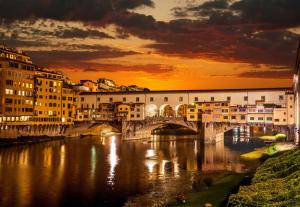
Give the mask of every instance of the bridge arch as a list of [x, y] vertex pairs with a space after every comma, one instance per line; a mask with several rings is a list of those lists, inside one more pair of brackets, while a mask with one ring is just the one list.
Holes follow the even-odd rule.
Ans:
[[163, 117], [173, 117], [175, 116], [175, 112], [173, 108], [168, 104], [163, 104], [165, 105], [160, 106], [159, 111], [159, 115]]
[[175, 109], [175, 113], [176, 117], [186, 117], [186, 112], [188, 105], [189, 104], [180, 104], [176, 106]]
[[111, 132], [121, 132], [121, 129], [117, 126], [112, 123], [95, 123], [93, 124], [85, 130], [81, 131], [84, 133], [82, 134], [100, 135], [104, 135]]
[[173, 125], [186, 128], [192, 131], [197, 132], [198, 132], [197, 128], [196, 127], [191, 125], [191, 126], [184, 124], [173, 122], [170, 122], [166, 123], [158, 123], [157, 125], [153, 125], [148, 128], [151, 129], [151, 133], [152, 132], [157, 129], [162, 128], [163, 128], [169, 125]]
[[150, 104], [146, 105], [146, 117], [155, 117], [159, 115], [159, 110], [157, 105], [153, 104]]
[[128, 122], [123, 125], [125, 129], [127, 130], [123, 131], [123, 139], [128, 140], [132, 139], [137, 139], [148, 138], [152, 136], [154, 130], [158, 128], [161, 128], [170, 124], [184, 127], [196, 133], [198, 132], [198, 126], [196, 122], [190, 122], [183, 118], [175, 117], [154, 117], [146, 119], [144, 122], [136, 123]]

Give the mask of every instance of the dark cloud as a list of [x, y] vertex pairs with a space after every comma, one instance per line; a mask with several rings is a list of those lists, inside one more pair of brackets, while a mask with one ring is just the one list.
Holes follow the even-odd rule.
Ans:
[[245, 63], [292, 66], [294, 63], [295, 52], [298, 39], [298, 35], [285, 30], [257, 30], [255, 25], [248, 24], [242, 25], [235, 25], [225, 24], [217, 25], [208, 23], [202, 20], [194, 20], [182, 19], [170, 21], [169, 23], [156, 21], [150, 16], [130, 13], [115, 21], [120, 26], [128, 33], [138, 36], [143, 39], [150, 39], [157, 42], [146, 47], [156, 49], [161, 54], [192, 58], [199, 58], [212, 59], [217, 61]]
[[87, 37], [93, 38], [97, 38], [101, 39], [104, 38], [108, 38], [113, 39], [113, 37], [103, 32], [97, 30], [91, 29], [86, 29], [86, 30], [79, 28], [71, 27], [73, 28], [57, 30], [52, 34], [55, 36], [61, 38], [89, 38]]
[[238, 75], [238, 77], [251, 78], [269, 79], [292, 79], [293, 75], [293, 71], [291, 70], [282, 70], [276, 71], [278, 70], [273, 70], [263, 71], [256, 70], [252, 71], [244, 72]]
[[[145, 46], [155, 50], [162, 55], [196, 58], [212, 59], [217, 61], [245, 63], [258, 66], [262, 64], [270, 65], [270, 71], [275, 71], [274, 76], [279, 77], [289, 73], [285, 70], [272, 69], [272, 67], [293, 67], [295, 59], [298, 35], [286, 29], [300, 27], [300, 0], [242, 0], [238, 1], [226, 0], [210, 0], [198, 5], [188, 6], [184, 8], [175, 8], [173, 11], [176, 16], [182, 18], [167, 22], [158, 21], [150, 15], [138, 14], [128, 10], [141, 6], [153, 6], [152, 0], [88, 0], [82, 1], [52, 0], [18, 0], [12, 1], [0, 0], [0, 6], [1, 10], [0, 17], [10, 21], [19, 20], [27, 20], [39, 18], [47, 19], [80, 21], [85, 23], [86, 28], [59, 28], [52, 30], [55, 32], [39, 31], [41, 35], [63, 38], [85, 38], [89, 37], [98, 38], [112, 38], [107, 34], [99, 31], [90, 26], [102, 27], [109, 24], [114, 24], [118, 26], [116, 38], [128, 38], [130, 34], [145, 39], [155, 40], [154, 44]], [[33, 52], [34, 59], [48, 65], [64, 65], [69, 61], [69, 65], [74, 62], [81, 66], [91, 59], [119, 57], [132, 54], [132, 52], [120, 51], [116, 49], [98, 48], [88, 45], [73, 46], [65, 45], [66, 51]], [[259, 77], [259, 71], [252, 71], [240, 75], [244, 77]], [[11, 39], [18, 39], [18, 32], [12, 32]], [[86, 70], [98, 70], [98, 65], [93, 65], [89, 62], [93, 67]], [[34, 42], [26, 41], [23, 45], [34, 45]], [[21, 45], [21, 42], [16, 42], [12, 45]], [[77, 55], [75, 50], [80, 50]], [[193, 16], [193, 20], [187, 19]], [[39, 41], [45, 45], [45, 41]], [[111, 68], [107, 64], [105, 68]], [[50, 27], [55, 28], [55, 24]], [[10, 31], [15, 30], [11, 27]]]
[[285, 28], [295, 27], [300, 25], [300, 1], [296, 0], [242, 0], [238, 1], [226, 0], [211, 0], [203, 3], [199, 5], [188, 6], [184, 8], [174, 8], [173, 15], [181, 17], [186, 16], [190, 16], [197, 17], [201, 18], [206, 17], [206, 21], [212, 24], [254, 24], [258, 28], [266, 29]]
[[85, 0], [83, 1], [77, 0], [14, 0], [0, 0], [0, 9], [1, 7], [0, 17], [9, 21], [20, 20], [38, 19], [40, 18], [45, 19], [49, 19], [69, 21], [97, 21], [101, 20], [112, 13], [127, 11], [129, 9], [133, 9], [142, 6], [153, 6], [153, 2], [150, 0]]
[[99, 59], [112, 58], [121, 57], [138, 54], [138, 53], [131, 51], [124, 51], [114, 48], [98, 45], [67, 45], [68, 50], [63, 50], [41, 51], [26, 51], [32, 58], [35, 63], [43, 67], [57, 67], [67, 65], [76, 65], [83, 62], [87, 65], [90, 64], [88, 61]]
[[[205, 2], [199, 6], [198, 9], [224, 9], [228, 8], [229, 2], [228, 4], [228, 0], [212, 0], [214, 1], [209, 1]], [[196, 10], [197, 8], [197, 7], [195, 8]]]
[[24, 39], [18, 36], [20, 36], [24, 35], [30, 38], [42, 37], [44, 38], [48, 37], [49, 38], [56, 38], [67, 39], [78, 38], [83, 39], [87, 38], [102, 39], [108, 38], [110, 39], [114, 39], [114, 37], [104, 32], [100, 31], [95, 28], [85, 27], [71, 27], [66, 24], [65, 26], [57, 26], [52, 28], [54, 29], [46, 30], [44, 29], [47, 28], [46, 22], [42, 21], [36, 27], [32, 27], [31, 25], [19, 23], [16, 22], [11, 24], [0, 24], [0, 28], [4, 31], [6, 31], [2, 33], [10, 34], [5, 37], [2, 38], [11, 39], [9, 40], [16, 39]]
[[128, 71], [143, 72], [151, 74], [158, 74], [156, 75], [170, 73], [174, 71], [174, 67], [173, 66], [158, 64], [135, 65], [129, 65], [131, 66], [126, 65], [116, 64], [108, 64], [95, 63], [91, 64], [87, 65], [89, 66], [81, 67], [81, 71], [88, 72], [111, 72]]
[[64, 70], [65, 69], [74, 70], [78, 72], [108, 72], [131, 71], [140, 71], [145, 72], [151, 74], [163, 74], [172, 72], [175, 69], [171, 66], [159, 64], [133, 65], [109, 64], [105, 64], [101, 63], [101, 59], [121, 57], [129, 55], [133, 55], [138, 53], [127, 51], [121, 51], [114, 49], [101, 46], [96, 47], [96, 46], [77, 45], [69, 46], [69, 47], [85, 49], [97, 49], [97, 51], [79, 51], [75, 52], [71, 51], [29, 51], [28, 54], [31, 55], [37, 64], [47, 68], [54, 69]]
[[[50, 46], [50, 44], [47, 40], [43, 39], [38, 39], [34, 41], [35, 40], [25, 40], [12, 38], [8, 38], [3, 34], [2, 42], [0, 43], [4, 43], [6, 46], [15, 48], [28, 47], [43, 47]], [[1, 34], [0, 36], [1, 38]]]
[[292, 26], [300, 25], [300, 0], [242, 0], [232, 4], [229, 9], [240, 12], [240, 18], [245, 22], [260, 24], [267, 24], [286, 25], [287, 27]]

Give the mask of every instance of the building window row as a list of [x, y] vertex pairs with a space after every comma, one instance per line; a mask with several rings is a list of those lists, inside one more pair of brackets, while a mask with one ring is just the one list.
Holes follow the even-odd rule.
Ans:
[[0, 117], [0, 123], [5, 122], [13, 122], [18, 121], [16, 122], [20, 121], [25, 122], [25, 121], [29, 121], [31, 117], [29, 116], [21, 116], [19, 117]]
[[5, 94], [8, 95], [15, 95], [24, 96], [28, 96], [26, 97], [32, 96], [32, 92], [30, 91], [22, 91], [20, 90], [16, 91], [18, 90], [9, 89], [5, 89]]
[[11, 107], [5, 107], [5, 112], [8, 113], [12, 113], [14, 111], [15, 112], [19, 111], [17, 112], [22, 112], [26, 113], [33, 112], [33, 108], [17, 108], [13, 107], [15, 108]]

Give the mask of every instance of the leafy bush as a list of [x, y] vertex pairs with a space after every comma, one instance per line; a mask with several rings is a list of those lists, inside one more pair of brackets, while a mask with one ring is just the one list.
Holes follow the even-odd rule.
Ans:
[[229, 201], [229, 206], [249, 206], [247, 207], [262, 206], [278, 207], [289, 206], [300, 206], [300, 149], [297, 149], [267, 160], [266, 159], [265, 163], [258, 168], [250, 186], [242, 186], [237, 194], [230, 196]]

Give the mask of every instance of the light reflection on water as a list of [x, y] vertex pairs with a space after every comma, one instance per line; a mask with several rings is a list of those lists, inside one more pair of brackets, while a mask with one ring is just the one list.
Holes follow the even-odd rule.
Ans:
[[[166, 194], [174, 192], [179, 189], [190, 189], [194, 179], [206, 172], [221, 170], [241, 172], [255, 167], [257, 163], [244, 161], [238, 156], [264, 144], [260, 141], [241, 134], [241, 132], [233, 133], [225, 138], [225, 142], [220, 142], [215, 145], [204, 145], [194, 136], [154, 136], [152, 142], [121, 142], [120, 137], [75, 139], [63, 141], [58, 141], [0, 149], [0, 206], [87, 206], [123, 206], [129, 198], [142, 203], [146, 200], [155, 200], [158, 192]], [[135, 195], [144, 195], [144, 201], [142, 196]]]
[[111, 137], [110, 148], [110, 153], [108, 157], [109, 166], [110, 166], [108, 178], [108, 185], [112, 186], [113, 188], [114, 184], [115, 174], [115, 169], [118, 163], [118, 159], [116, 143], [116, 137], [114, 136]]

